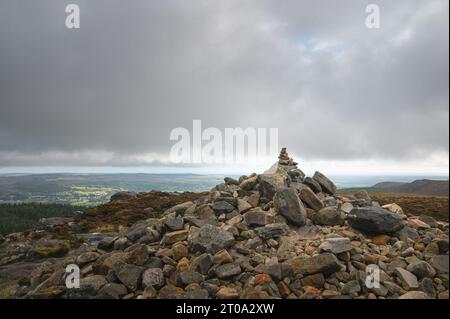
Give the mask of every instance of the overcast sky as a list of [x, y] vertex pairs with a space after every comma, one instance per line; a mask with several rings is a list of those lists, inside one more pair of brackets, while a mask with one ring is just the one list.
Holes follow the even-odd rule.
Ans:
[[[333, 1], [268, 0], [228, 1], [194, 0], [65, 1], [57, 0], [0, 0], [0, 172], [41, 168], [83, 167], [87, 170], [97, 167], [119, 170], [132, 167], [138, 171], [186, 171], [219, 172], [217, 165], [195, 168], [168, 163], [168, 154], [173, 144], [169, 139], [170, 131], [177, 127], [191, 128], [193, 119], [202, 120], [203, 127], [279, 128], [279, 146], [285, 146], [306, 170], [318, 168], [332, 172], [423, 173], [448, 174], [449, 142], [449, 2], [445, 0]], [[65, 27], [65, 6], [70, 3], [77, 3], [81, 10], [81, 29], [71, 31]], [[367, 3], [380, 5], [381, 29], [368, 29], [365, 24]], [[249, 163], [230, 170], [241, 171], [256, 167]]]

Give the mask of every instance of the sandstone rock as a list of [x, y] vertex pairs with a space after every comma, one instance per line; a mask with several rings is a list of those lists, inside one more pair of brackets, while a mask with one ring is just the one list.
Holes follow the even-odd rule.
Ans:
[[225, 249], [233, 245], [235, 241], [233, 234], [218, 227], [210, 225], [205, 225], [197, 232], [189, 235], [188, 241], [188, 245], [191, 251], [195, 252], [199, 251], [202, 252], [215, 253], [223, 249]]
[[386, 234], [393, 233], [398, 231], [404, 227], [404, 225], [400, 217], [384, 209], [377, 207], [363, 207], [359, 208], [355, 208], [348, 214], [347, 219], [348, 223], [354, 228], [366, 233], [381, 234]]
[[239, 213], [242, 214], [246, 212], [252, 208], [253, 206], [246, 201], [242, 199], [238, 198], [237, 199], [237, 205]]
[[323, 253], [317, 256], [309, 257], [296, 257], [291, 260], [286, 262], [292, 267], [292, 270], [295, 275], [300, 274], [307, 275], [311, 274], [322, 273], [327, 276], [331, 274], [340, 270], [341, 266], [338, 261], [335, 255], [331, 253]]
[[239, 294], [236, 289], [227, 287], [223, 287], [216, 293], [216, 297], [219, 299], [235, 299], [239, 297]]
[[166, 233], [163, 238], [161, 243], [164, 245], [169, 245], [182, 241], [186, 240], [188, 238], [189, 232], [188, 230], [178, 230], [180, 231], [169, 232], [171, 233]]
[[273, 199], [275, 209], [278, 213], [286, 218], [292, 224], [297, 226], [301, 226], [306, 224], [306, 211], [297, 194], [295, 190], [291, 188], [286, 188], [284, 187], [277, 190], [275, 195]]

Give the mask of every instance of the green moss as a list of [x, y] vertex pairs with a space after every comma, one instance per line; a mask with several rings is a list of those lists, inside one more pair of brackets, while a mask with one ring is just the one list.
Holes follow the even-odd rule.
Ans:
[[35, 253], [43, 257], [60, 257], [64, 255], [70, 250], [70, 245], [67, 243], [63, 243], [65, 244], [62, 244], [50, 247], [44, 246], [36, 246], [33, 250]]
[[17, 284], [17, 280], [6, 278], [0, 278], [0, 299], [8, 299], [12, 298]]

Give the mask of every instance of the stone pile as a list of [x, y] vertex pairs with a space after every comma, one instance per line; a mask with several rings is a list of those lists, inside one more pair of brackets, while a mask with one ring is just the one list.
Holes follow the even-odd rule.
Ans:
[[[367, 299], [448, 298], [448, 224], [426, 216], [407, 217], [397, 204], [381, 206], [364, 191], [351, 196], [338, 195], [334, 182], [319, 172], [307, 178], [283, 147], [277, 163], [264, 173], [242, 176], [238, 179], [227, 178], [198, 200], [177, 205], [161, 213], [160, 217], [140, 221], [116, 235], [104, 234], [59, 258], [33, 270], [31, 277], [18, 288], [15, 297], [20, 298], [180, 298], [193, 299], [216, 298], [223, 299], [236, 298]], [[68, 290], [65, 285], [65, 266], [75, 263], [81, 270], [81, 288]], [[366, 283], [368, 265], [379, 268], [379, 285], [368, 287]]]

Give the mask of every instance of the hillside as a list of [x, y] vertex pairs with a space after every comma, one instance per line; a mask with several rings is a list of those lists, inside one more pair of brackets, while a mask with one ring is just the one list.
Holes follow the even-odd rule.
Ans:
[[[335, 183], [319, 171], [307, 177], [283, 148], [277, 163], [264, 173], [225, 179], [206, 193], [120, 192], [111, 197], [110, 202], [70, 218], [48, 218], [36, 229], [0, 237], [0, 298], [48, 299], [53, 298], [78, 299], [92, 298], [137, 299], [270, 299], [276, 298], [297, 299], [448, 299], [449, 224], [418, 211], [407, 211], [395, 203], [380, 203], [388, 197], [376, 200], [364, 191], [348, 194], [338, 193]], [[66, 265], [79, 268], [81, 275], [79, 288], [66, 285]], [[366, 284], [367, 269], [380, 269], [380, 279], [376, 286]]]
[[449, 181], [431, 180], [426, 179], [422, 180], [416, 180], [410, 183], [392, 182], [384, 182], [376, 184], [371, 188], [385, 192], [402, 193], [407, 194], [426, 195], [445, 196], [449, 196]]

